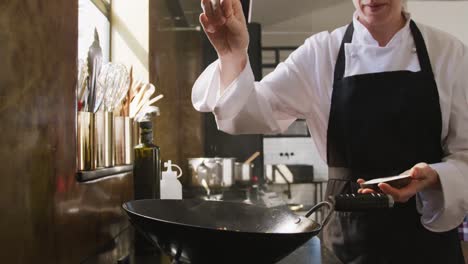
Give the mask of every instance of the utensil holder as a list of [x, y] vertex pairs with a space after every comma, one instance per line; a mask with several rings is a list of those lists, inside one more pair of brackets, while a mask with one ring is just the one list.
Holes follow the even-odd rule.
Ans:
[[105, 134], [104, 140], [105, 144], [104, 149], [105, 149], [104, 154], [104, 167], [110, 167], [114, 166], [114, 159], [115, 161], [114, 154], [113, 134], [114, 126], [114, 122], [113, 113], [111, 112], [105, 112], [104, 119], [104, 136]]
[[115, 164], [117, 165], [132, 164], [133, 160], [133, 153], [132, 130], [132, 122], [133, 120], [128, 117], [119, 116], [114, 118], [114, 136], [115, 158]]
[[133, 118], [125, 117], [124, 121], [125, 137], [124, 150], [125, 148], [125, 155], [124, 164], [128, 165], [133, 163], [134, 159], [134, 155], [133, 147], [135, 146], [133, 143]]
[[133, 152], [133, 148], [141, 143], [140, 129], [139, 124], [138, 122], [132, 119], [133, 120], [132, 125], [132, 154]]
[[95, 137], [96, 159], [96, 168], [101, 168], [105, 167], [108, 168], [114, 166], [113, 136], [113, 112], [97, 112], [95, 115]]
[[96, 149], [94, 146], [95, 142], [94, 138], [95, 134], [95, 117], [94, 113], [90, 112], [83, 112], [79, 111], [77, 118], [77, 166], [78, 170], [83, 171], [87, 171], [96, 169], [96, 162], [95, 158], [96, 154]]

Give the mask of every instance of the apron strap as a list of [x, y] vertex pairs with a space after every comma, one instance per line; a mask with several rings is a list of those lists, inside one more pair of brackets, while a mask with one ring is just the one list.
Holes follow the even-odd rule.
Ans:
[[351, 22], [348, 26], [341, 44], [337, 60], [335, 65], [334, 76], [334, 81], [340, 80], [343, 78], [345, 70], [346, 61], [344, 48], [346, 43], [351, 43], [352, 41], [354, 31], [353, 22]]
[[430, 61], [430, 60], [424, 39], [421, 32], [420, 31], [416, 24], [412, 19], [410, 22], [410, 27], [413, 37], [421, 69], [421, 71], [427, 73], [431, 75], [433, 75], [432, 67]]

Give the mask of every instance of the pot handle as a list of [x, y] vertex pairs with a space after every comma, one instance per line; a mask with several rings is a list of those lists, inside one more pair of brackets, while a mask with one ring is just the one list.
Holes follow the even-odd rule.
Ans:
[[332, 203], [325, 201], [323, 201], [317, 204], [313, 207], [306, 213], [305, 217], [309, 218], [310, 214], [311, 215], [319, 209], [323, 207], [327, 207], [328, 209], [327, 215], [326, 216], [324, 220], [322, 221], [321, 226], [323, 227], [327, 224], [330, 219], [334, 207]]

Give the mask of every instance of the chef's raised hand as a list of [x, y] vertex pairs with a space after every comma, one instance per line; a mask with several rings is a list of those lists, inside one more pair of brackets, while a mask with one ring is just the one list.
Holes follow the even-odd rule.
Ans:
[[216, 4], [212, 5], [212, 1], [216, 3], [216, 0], [201, 0], [201, 4], [204, 11], [200, 16], [200, 21], [209, 39], [220, 57], [233, 54], [244, 54], [247, 50], [249, 41], [249, 37], [245, 19], [240, 0], [219, 0], [219, 6]]
[[[392, 196], [396, 202], [406, 202], [418, 192], [427, 189], [441, 189], [438, 173], [427, 164], [425, 163], [418, 163], [412, 168], [403, 174], [411, 174], [412, 181], [406, 186], [400, 189], [394, 188], [389, 185], [385, 183], [380, 183], [378, 186], [383, 193], [387, 194]], [[362, 188], [358, 190], [358, 193], [374, 193], [375, 191], [371, 189]], [[358, 179], [357, 183], [361, 184], [365, 181], [362, 179]]]
[[219, 6], [212, 4], [212, 1], [216, 2], [218, 0], [201, 0], [201, 4], [204, 11], [200, 16], [200, 21], [206, 34], [216, 51], [220, 60], [221, 82], [221, 91], [223, 91], [243, 70], [247, 62], [247, 52], [249, 41], [249, 36], [245, 19], [240, 0], [219, 0]]

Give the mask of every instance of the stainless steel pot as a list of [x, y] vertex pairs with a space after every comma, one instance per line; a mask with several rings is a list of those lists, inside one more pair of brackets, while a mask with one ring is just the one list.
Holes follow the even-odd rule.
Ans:
[[236, 183], [250, 183], [253, 175], [253, 171], [254, 165], [253, 163], [248, 164], [248, 163], [235, 162], [234, 169], [234, 179]]
[[190, 182], [191, 186], [198, 187], [210, 188], [215, 187], [227, 187], [231, 186], [234, 182], [234, 166], [235, 158], [214, 158], [203, 157], [199, 158], [192, 158], [188, 159], [188, 161], [190, 172]]

